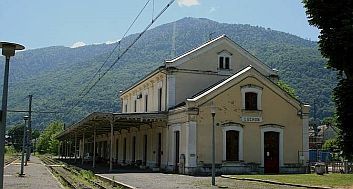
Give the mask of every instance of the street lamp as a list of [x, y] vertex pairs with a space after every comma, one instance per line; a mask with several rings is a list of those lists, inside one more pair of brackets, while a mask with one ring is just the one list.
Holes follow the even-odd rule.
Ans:
[[9, 67], [10, 57], [15, 55], [15, 51], [17, 50], [21, 50], [25, 49], [25, 47], [19, 44], [6, 42], [0, 42], [0, 48], [2, 48], [2, 53], [6, 58], [4, 74], [4, 82], [3, 87], [2, 102], [1, 117], [0, 132], [0, 189], [4, 188], [3, 187], [3, 183], [4, 163], [4, 158], [5, 138], [6, 123], [7, 107], [8, 89], [8, 85]]
[[212, 101], [210, 109], [211, 110], [212, 120], [212, 185], [215, 186], [215, 120], [216, 108], [213, 103]]
[[25, 124], [23, 130], [23, 144], [22, 149], [21, 164], [20, 176], [24, 176], [25, 175], [24, 172], [24, 156], [26, 141], [26, 135], [27, 131], [26, 133], [27, 127], [27, 121], [29, 118], [29, 116], [24, 116], [23, 118], [25, 122]]

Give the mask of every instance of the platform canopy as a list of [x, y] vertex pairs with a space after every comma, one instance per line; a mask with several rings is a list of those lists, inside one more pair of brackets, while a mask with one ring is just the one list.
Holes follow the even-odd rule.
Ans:
[[129, 130], [132, 128], [140, 128], [141, 126], [145, 126], [162, 125], [160, 126], [166, 125], [167, 121], [167, 112], [145, 113], [112, 113], [94, 112], [80, 121], [68, 127], [61, 133], [55, 137], [59, 140], [74, 140], [75, 136], [78, 138], [82, 138], [83, 134], [85, 134], [85, 137], [89, 137], [93, 135], [95, 129], [96, 131], [96, 135], [107, 134], [111, 132], [111, 124], [113, 124], [114, 131], [120, 132], [124, 129]]

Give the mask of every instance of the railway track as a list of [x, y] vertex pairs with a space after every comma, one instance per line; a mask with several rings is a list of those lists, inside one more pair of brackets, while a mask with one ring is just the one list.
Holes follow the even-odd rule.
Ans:
[[8, 165], [18, 159], [18, 156], [12, 156], [14, 157], [7, 158], [6, 157], [4, 162], [6, 167], [6, 165]]
[[109, 183], [104, 182], [101, 180], [97, 179], [94, 175], [89, 177], [85, 177], [82, 173], [83, 169], [73, 166], [67, 164], [57, 160], [55, 160], [49, 157], [45, 156], [44, 156], [42, 157], [41, 158], [42, 162], [58, 177], [59, 177], [63, 184], [70, 188], [77, 189], [110, 189], [115, 188], [117, 187], [113, 186]]

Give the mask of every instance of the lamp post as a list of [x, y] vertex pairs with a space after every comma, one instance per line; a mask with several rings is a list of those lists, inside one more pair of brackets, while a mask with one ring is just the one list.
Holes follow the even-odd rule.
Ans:
[[215, 109], [216, 109], [212, 102], [211, 108], [212, 122], [212, 186], [215, 186], [215, 113], [216, 115]]
[[23, 119], [24, 117], [25, 124], [23, 130], [23, 142], [22, 149], [21, 164], [20, 176], [24, 176], [25, 175], [24, 172], [24, 157], [25, 159], [24, 155], [25, 149], [26, 139], [26, 135], [27, 131], [26, 133], [27, 127], [27, 121], [29, 118], [29, 116], [24, 116]]
[[1, 119], [0, 130], [0, 189], [4, 188], [3, 187], [3, 183], [4, 163], [4, 152], [6, 124], [7, 108], [8, 87], [9, 66], [10, 58], [10, 57], [15, 55], [15, 50], [23, 50], [25, 47], [21, 45], [14, 43], [4, 42], [0, 42], [0, 48], [2, 48], [2, 53], [6, 58], [4, 73], [4, 79], [2, 99]]

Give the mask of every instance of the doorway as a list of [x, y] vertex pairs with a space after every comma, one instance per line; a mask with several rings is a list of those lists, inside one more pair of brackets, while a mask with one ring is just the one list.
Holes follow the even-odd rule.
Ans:
[[176, 131], [175, 134], [175, 158], [174, 167], [174, 171], [178, 172], [176, 171], [178, 171], [179, 158], [179, 154], [180, 148], [179, 150], [180, 144], [180, 131]]
[[161, 133], [158, 133], [158, 139], [157, 154], [157, 165], [155, 166], [160, 167], [161, 165], [161, 161], [162, 149], [161, 151], [162, 147], [161, 145], [162, 143]]
[[279, 132], [269, 131], [264, 133], [264, 172], [267, 173], [278, 173], [279, 171]]
[[143, 162], [142, 162], [145, 167], [147, 163], [147, 135], [144, 135], [144, 140], [143, 155]]
[[226, 161], [239, 161], [239, 131], [231, 130], [227, 131], [226, 132]]

